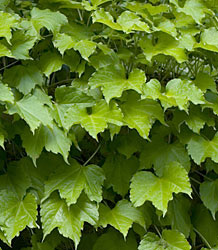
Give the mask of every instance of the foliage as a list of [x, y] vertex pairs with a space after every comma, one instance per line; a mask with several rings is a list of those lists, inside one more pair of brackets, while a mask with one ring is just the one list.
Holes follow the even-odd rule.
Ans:
[[161, 250], [218, 249], [218, 132], [218, 94], [216, 84], [218, 80], [218, 2], [214, 0], [122, 0], [0, 0], [0, 156], [0, 248], [22, 250], [138, 250]]

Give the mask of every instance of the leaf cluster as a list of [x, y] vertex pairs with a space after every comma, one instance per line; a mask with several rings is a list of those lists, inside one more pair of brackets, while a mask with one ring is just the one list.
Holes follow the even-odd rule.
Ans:
[[122, 0], [0, 0], [0, 248], [22, 250], [156, 250], [193, 250], [218, 249], [218, 103], [217, 83], [218, 79], [218, 6], [217, 0]]

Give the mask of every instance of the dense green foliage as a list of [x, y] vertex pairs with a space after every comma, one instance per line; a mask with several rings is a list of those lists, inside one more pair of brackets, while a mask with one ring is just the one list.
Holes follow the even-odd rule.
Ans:
[[0, 248], [20, 250], [140, 250], [161, 250], [218, 249], [218, 140], [218, 94], [216, 84], [218, 80], [218, 0], [90, 0], [0, 0], [0, 161]]

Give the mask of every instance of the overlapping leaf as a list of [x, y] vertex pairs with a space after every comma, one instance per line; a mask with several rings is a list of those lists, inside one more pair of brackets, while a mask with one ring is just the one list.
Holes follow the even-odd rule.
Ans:
[[53, 191], [58, 190], [62, 198], [66, 199], [68, 205], [75, 204], [81, 193], [83, 189], [90, 199], [90, 200], [100, 202], [102, 199], [102, 189], [101, 187], [105, 178], [103, 172], [101, 168], [95, 165], [82, 166], [74, 160], [70, 160], [70, 166], [65, 165], [57, 169], [55, 173], [51, 175], [45, 185], [45, 198], [47, 198]]
[[112, 65], [105, 68], [100, 69], [93, 75], [89, 81], [89, 83], [92, 88], [96, 88], [101, 87], [103, 93], [107, 102], [109, 102], [112, 98], [121, 96], [123, 91], [127, 90], [132, 89], [138, 92], [138, 93], [142, 93], [142, 87], [146, 80], [145, 75], [141, 70], [137, 69], [134, 69], [129, 75], [127, 80], [126, 76], [125, 71], [123, 67], [118, 65]]
[[139, 223], [143, 227], [145, 223], [144, 220], [143, 215], [140, 211], [133, 207], [131, 203], [126, 200], [120, 200], [116, 205], [116, 207], [111, 210], [110, 208], [102, 204], [100, 206], [99, 212], [99, 216], [100, 216], [98, 224], [104, 227], [105, 227], [109, 224], [118, 230], [122, 233], [124, 237], [126, 237], [129, 229], [132, 226], [133, 222]]
[[168, 202], [173, 199], [173, 193], [178, 193], [182, 192], [191, 195], [192, 190], [190, 185], [188, 176], [186, 171], [179, 163], [175, 162], [171, 162], [171, 163], [165, 166], [162, 172], [161, 176], [156, 176], [150, 172], [146, 171], [147, 172], [139, 172], [134, 175], [131, 181], [130, 192], [130, 196], [131, 200], [135, 206], [139, 206], [143, 205], [146, 200], [151, 201], [154, 205], [156, 207], [160, 210], [165, 214], [167, 210]]
[[75, 243], [76, 247], [78, 245], [81, 235], [81, 231], [83, 228], [84, 222], [88, 222], [92, 225], [96, 225], [98, 218], [98, 213], [97, 206], [89, 201], [85, 196], [81, 196], [77, 203], [68, 207], [65, 201], [60, 198], [56, 192], [51, 197], [44, 202], [41, 207], [42, 223], [43, 225], [44, 237], [50, 233], [53, 229], [58, 228], [59, 231], [63, 236], [71, 238]]
[[162, 234], [162, 239], [161, 239], [156, 235], [153, 233], [149, 233], [145, 235], [145, 236], [141, 242], [139, 248], [139, 250], [148, 250], [146, 249], [153, 250], [159, 249], [161, 250], [168, 249], [166, 250], [175, 249], [187, 250], [191, 249], [191, 247], [182, 234], [177, 231], [169, 230], [164, 230]]

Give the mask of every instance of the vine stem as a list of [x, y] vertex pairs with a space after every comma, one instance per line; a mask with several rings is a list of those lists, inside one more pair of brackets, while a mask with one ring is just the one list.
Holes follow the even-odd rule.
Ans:
[[162, 236], [159, 230], [155, 224], [154, 227], [158, 234], [161, 239], [162, 239]]
[[93, 158], [97, 153], [99, 150], [101, 146], [101, 145], [100, 143], [95, 151], [83, 165], [84, 166], [86, 166]]
[[78, 14], [81, 21], [82, 22], [83, 22], [83, 18], [79, 9], [77, 9]]
[[196, 170], [193, 171], [200, 175], [206, 179], [210, 181], [214, 181], [213, 180], [200, 172]]
[[59, 84], [63, 84], [73, 80], [75, 79], [71, 78], [70, 79], [66, 79], [58, 82], [55, 82], [49, 85], [49, 88], [53, 87]]
[[0, 71], [1, 71], [17, 63], [19, 61], [15, 61], [1, 68]]
[[195, 182], [200, 185], [202, 183], [200, 182], [194, 178], [192, 177], [189, 178]]
[[209, 249], [212, 249], [211, 245], [209, 243], [201, 233], [195, 228], [193, 228], [193, 229], [201, 238], [205, 243]]

